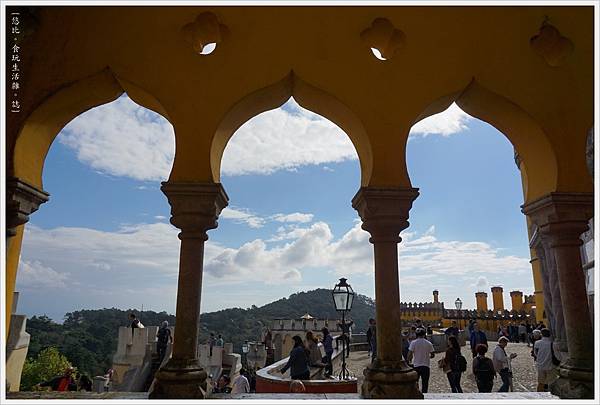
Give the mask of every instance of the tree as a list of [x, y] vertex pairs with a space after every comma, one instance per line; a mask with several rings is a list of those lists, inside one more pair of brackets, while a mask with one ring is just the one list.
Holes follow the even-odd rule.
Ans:
[[31, 391], [36, 384], [46, 381], [64, 372], [71, 364], [65, 356], [61, 354], [56, 347], [50, 347], [41, 351], [35, 359], [27, 358], [22, 373], [20, 389], [22, 391]]

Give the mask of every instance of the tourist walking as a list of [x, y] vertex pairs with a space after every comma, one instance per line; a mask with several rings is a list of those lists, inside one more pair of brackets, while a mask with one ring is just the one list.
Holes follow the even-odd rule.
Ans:
[[[509, 341], [507, 337], [501, 336], [498, 341], [498, 344], [495, 349], [492, 357], [494, 369], [500, 376], [502, 381], [502, 385], [498, 392], [508, 392], [511, 383], [512, 373], [510, 369], [509, 361], [509, 357], [506, 352], [505, 349]], [[510, 353], [510, 359], [516, 357], [516, 353]]]
[[476, 355], [473, 360], [472, 367], [473, 374], [475, 375], [477, 385], [479, 393], [488, 393], [492, 392], [493, 384], [496, 373], [494, 369], [493, 361], [484, 355], [488, 349], [487, 344], [478, 344], [475, 349]]
[[325, 356], [322, 361], [325, 365], [325, 376], [328, 377], [333, 374], [332, 358], [333, 350], [333, 339], [329, 332], [328, 328], [323, 327], [321, 331], [323, 335], [323, 339], [322, 343], [324, 347], [325, 352]]
[[[300, 336], [296, 335], [292, 338], [294, 341], [294, 346], [290, 353], [288, 361], [284, 367], [280, 371], [283, 375], [289, 368], [291, 379], [306, 380], [310, 379], [309, 360], [306, 349]], [[329, 364], [331, 364], [331, 354], [329, 357]]]
[[250, 392], [250, 385], [247, 376], [246, 370], [242, 368], [238, 376], [234, 380], [232, 384], [231, 394], [235, 394], [248, 393]]
[[479, 325], [476, 321], [473, 324], [473, 330], [470, 336], [470, 345], [472, 353], [473, 358], [478, 355], [476, 349], [478, 344], [483, 344], [487, 347], [488, 341], [487, 343], [487, 338], [485, 333], [479, 329]]
[[457, 326], [457, 322], [454, 320], [451, 321], [451, 326], [445, 329], [444, 333], [448, 339], [449, 336], [453, 336], [458, 337], [459, 333], [459, 329]]
[[531, 342], [532, 344], [531, 355], [534, 359], [534, 361], [536, 361], [535, 344], [537, 341], [542, 339], [541, 330], [535, 329], [532, 332]]
[[317, 338], [313, 334], [311, 330], [306, 333], [306, 339], [305, 346], [309, 354], [309, 365], [316, 367], [325, 367], [325, 365], [322, 361], [321, 353], [318, 346], [318, 342]]
[[466, 359], [462, 356], [458, 339], [452, 335], [448, 337], [448, 347], [442, 360], [442, 366], [446, 374], [452, 393], [463, 393], [460, 383], [462, 372], [466, 371]]
[[375, 357], [376, 349], [376, 323], [375, 319], [371, 318], [369, 320], [369, 325], [366, 333], [367, 341], [369, 345], [369, 352], [371, 355], [372, 361]]
[[430, 358], [434, 358], [434, 346], [425, 338], [426, 334], [425, 329], [419, 328], [416, 332], [417, 338], [410, 343], [408, 355], [408, 362], [412, 363], [413, 367], [421, 380], [421, 390], [424, 394], [428, 392], [428, 388], [430, 373]]
[[527, 338], [527, 329], [525, 324], [524, 323], [520, 323], [522, 324], [519, 324], [518, 329], [519, 341], [522, 342], [526, 342], [527, 344], [527, 346], [529, 346], [529, 342]]
[[554, 354], [553, 346], [553, 342], [551, 338], [551, 333], [549, 329], [545, 328], [541, 330], [541, 339], [536, 341], [533, 349], [535, 358], [537, 373], [537, 391], [540, 392], [547, 391], [550, 384], [557, 379], [556, 366], [560, 364], [560, 362]]
[[160, 360], [159, 362], [161, 365], [165, 356], [168, 343], [172, 343], [173, 341], [172, 335], [169, 326], [168, 321], [164, 320], [162, 323], [157, 333], [157, 350]]

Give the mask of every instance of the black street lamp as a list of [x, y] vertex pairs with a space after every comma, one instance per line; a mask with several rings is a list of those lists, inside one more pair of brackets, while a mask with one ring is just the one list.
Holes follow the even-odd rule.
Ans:
[[461, 323], [460, 311], [462, 308], [462, 304], [463, 304], [459, 297], [455, 301], [455, 306], [458, 312], [457, 317], [458, 317], [459, 325], [459, 329], [460, 331]]
[[346, 282], [347, 278], [340, 278], [340, 282], [334, 286], [332, 293], [333, 298], [336, 311], [342, 312], [342, 320], [341, 324], [342, 328], [342, 364], [339, 378], [345, 380], [351, 376], [348, 370], [347, 370], [345, 358], [346, 352], [346, 333], [345, 312], [351, 310], [355, 294], [351, 286]]

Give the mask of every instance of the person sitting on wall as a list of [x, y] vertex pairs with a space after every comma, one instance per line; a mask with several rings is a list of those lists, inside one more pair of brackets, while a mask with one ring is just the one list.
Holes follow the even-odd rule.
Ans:
[[134, 335], [134, 330], [137, 328], [144, 328], [144, 326], [134, 313], [130, 313], [129, 316], [130, 326], [132, 330], [132, 339]]
[[50, 380], [37, 384], [36, 387], [50, 387], [54, 391], [77, 391], [77, 385], [72, 375], [74, 371], [74, 367], [67, 367], [62, 375], [55, 377]]
[[289, 368], [291, 379], [304, 380], [310, 379], [309, 360], [306, 349], [300, 336], [296, 335], [292, 338], [294, 341], [294, 346], [290, 353], [288, 361], [284, 367], [280, 371], [283, 375]]

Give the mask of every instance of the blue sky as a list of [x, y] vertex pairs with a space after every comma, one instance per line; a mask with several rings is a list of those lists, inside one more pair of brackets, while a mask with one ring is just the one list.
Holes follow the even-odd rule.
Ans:
[[[44, 313], [59, 321], [67, 311], [85, 308], [117, 307], [174, 311], [179, 247], [176, 229], [168, 223], [169, 207], [159, 187], [170, 171], [174, 154], [173, 129], [167, 121], [123, 96], [114, 102], [86, 112], [67, 125], [52, 146], [44, 168], [44, 186], [52, 198], [33, 215], [25, 233], [17, 286], [21, 294], [19, 312], [31, 315]], [[360, 184], [360, 170], [355, 150], [346, 135], [331, 122], [298, 106], [292, 99], [281, 108], [261, 114], [240, 127], [228, 145], [222, 161], [222, 182], [230, 198], [230, 205], [221, 215], [218, 229], [210, 231], [206, 249], [202, 312], [225, 308], [259, 306], [295, 292], [318, 288], [331, 288], [339, 277], [346, 276], [357, 292], [374, 297], [372, 248], [350, 203]], [[521, 179], [513, 159], [513, 149], [507, 139], [491, 126], [468, 116], [454, 105], [444, 112], [414, 125], [408, 145], [407, 158], [411, 180], [421, 193], [411, 210], [410, 226], [403, 234], [399, 260], [402, 301], [431, 301], [431, 291], [437, 288], [449, 308], [459, 296], [467, 309], [475, 306], [474, 292], [502, 284], [507, 307], [510, 289], [533, 293], [525, 220], [519, 209], [522, 202]]]

